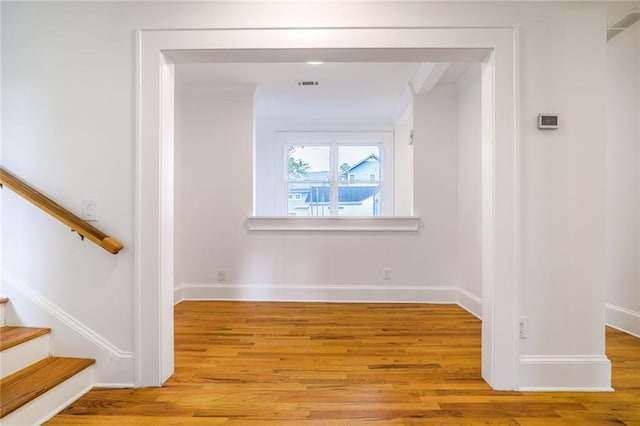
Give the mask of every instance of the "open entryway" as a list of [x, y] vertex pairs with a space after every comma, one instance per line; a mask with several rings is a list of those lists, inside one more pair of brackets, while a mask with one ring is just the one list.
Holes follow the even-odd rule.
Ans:
[[[301, 63], [318, 56], [326, 63], [357, 62], [442, 64], [447, 63], [478, 63], [481, 98], [481, 121], [482, 229], [481, 307], [482, 325], [482, 376], [495, 389], [517, 389], [518, 348], [517, 343], [518, 304], [517, 277], [517, 185], [518, 181], [513, 30], [452, 29], [446, 30], [424, 29], [324, 30], [144, 31], [140, 33], [139, 68], [138, 213], [136, 318], [137, 322], [136, 355], [138, 369], [137, 386], [158, 386], [173, 372], [173, 305], [175, 292], [174, 183], [185, 176], [175, 177], [174, 110], [175, 65], [201, 63]], [[352, 140], [339, 145], [306, 142], [305, 135], [296, 134], [297, 141], [283, 143], [283, 153], [311, 145], [326, 148], [328, 158], [339, 157], [333, 167], [335, 182], [324, 183], [321, 176], [304, 182], [294, 179], [283, 187], [282, 198], [292, 197], [291, 209], [295, 209], [296, 196], [314, 185], [327, 187], [304, 194], [310, 204], [297, 209], [315, 213], [354, 207], [340, 200], [340, 187], [359, 183], [362, 188], [352, 192], [372, 193], [386, 182], [371, 168], [389, 155], [384, 153], [384, 144], [375, 138], [362, 142]], [[286, 300], [325, 300], [330, 289], [337, 300], [361, 300], [363, 291], [376, 301], [383, 297], [393, 300], [401, 293], [400, 301], [451, 301], [448, 290], [436, 285], [408, 285], [406, 280], [394, 288], [383, 283], [369, 286], [357, 276], [342, 277], [349, 285], [339, 288], [328, 274], [322, 281], [332, 284], [324, 288], [303, 279], [298, 287], [278, 276], [265, 280], [263, 272], [239, 280], [246, 286], [217, 285], [218, 294], [235, 296], [239, 299], [280, 298]], [[275, 237], [273, 233], [287, 229], [247, 231], [247, 220], [256, 216], [256, 166], [245, 162], [242, 168], [232, 167], [237, 159], [255, 161], [257, 155], [253, 144], [245, 144], [234, 151], [238, 157], [214, 159], [230, 180], [243, 183], [242, 191], [224, 202], [236, 203], [245, 214], [228, 218], [228, 225], [239, 227], [249, 248], [247, 257], [238, 262], [252, 262], [251, 267], [235, 269], [256, 271], [256, 265], [277, 265], [297, 253], [289, 247], [306, 242], [300, 233], [315, 232], [309, 229], [297, 229], [294, 233]], [[419, 264], [429, 255], [425, 247], [403, 240], [406, 229], [374, 229], [380, 227], [410, 227], [415, 223], [429, 223], [429, 210], [414, 198], [416, 217], [388, 216], [380, 222], [368, 221], [364, 230], [345, 229], [349, 233], [358, 232], [365, 245], [376, 249], [376, 243], [399, 248], [410, 254], [406, 265]], [[414, 105], [413, 140], [415, 150], [425, 149], [416, 142], [437, 131], [437, 123], [416, 122], [415, 109], [432, 110], [438, 105], [430, 99]], [[426, 167], [414, 159], [413, 185], [432, 185], [431, 191], [438, 191], [431, 174], [439, 166]], [[368, 147], [362, 161], [368, 161], [365, 179], [358, 176], [361, 163], [358, 159], [343, 161], [348, 167], [339, 171], [341, 147], [344, 159], [354, 146]], [[338, 244], [350, 249], [344, 230], [327, 229], [334, 233], [331, 242], [323, 235], [313, 244]], [[373, 196], [368, 211], [379, 212], [385, 200]], [[235, 97], [227, 106], [245, 114], [246, 106]], [[298, 257], [301, 273], [318, 264]], [[428, 239], [435, 229], [422, 227], [414, 232]], [[341, 262], [345, 257], [333, 252], [324, 262]], [[190, 291], [211, 291], [203, 286], [191, 286]], [[383, 280], [387, 278], [384, 263], [379, 263]], [[247, 135], [228, 134], [228, 138], [246, 139]], [[284, 247], [280, 254], [273, 250], [274, 244]], [[384, 240], [370, 236], [380, 230]], [[249, 126], [249, 140], [254, 141], [253, 128]], [[292, 221], [290, 216], [285, 215], [284, 227]], [[434, 152], [420, 152], [426, 160]], [[219, 244], [239, 244], [236, 239]], [[217, 281], [225, 282], [224, 270]], [[273, 221], [259, 224], [273, 227]]]

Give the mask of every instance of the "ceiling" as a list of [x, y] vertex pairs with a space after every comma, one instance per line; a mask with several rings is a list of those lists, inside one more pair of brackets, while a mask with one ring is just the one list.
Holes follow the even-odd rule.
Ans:
[[[303, 62], [288, 63], [192, 63], [176, 65], [177, 89], [189, 93], [208, 93], [225, 96], [252, 95], [255, 91], [256, 120], [279, 120], [302, 121], [311, 119], [315, 121], [352, 122], [372, 121], [391, 123], [398, 114], [412, 92], [422, 95], [439, 83], [455, 84], [458, 79], [470, 66], [469, 62], [441, 63], [409, 62], [330, 62], [314, 65]], [[299, 82], [312, 82], [305, 86]]]

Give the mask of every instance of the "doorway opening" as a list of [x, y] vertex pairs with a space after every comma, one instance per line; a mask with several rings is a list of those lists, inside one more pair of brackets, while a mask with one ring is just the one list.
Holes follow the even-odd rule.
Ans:
[[[519, 358], [517, 343], [518, 304], [517, 281], [517, 208], [516, 195], [518, 168], [515, 123], [515, 84], [513, 31], [509, 29], [422, 29], [298, 30], [164, 31], [141, 31], [140, 38], [138, 83], [140, 88], [137, 185], [138, 215], [137, 219], [136, 344], [137, 386], [158, 386], [172, 374], [173, 366], [174, 235], [174, 139], [174, 102], [175, 64], [217, 62], [301, 62], [311, 54], [336, 62], [359, 55], [359, 62], [370, 60], [386, 62], [482, 62], [480, 81], [482, 96], [482, 318], [482, 375], [495, 389], [516, 389]], [[247, 179], [245, 168], [238, 179]], [[499, 72], [500, 80], [493, 78]]]

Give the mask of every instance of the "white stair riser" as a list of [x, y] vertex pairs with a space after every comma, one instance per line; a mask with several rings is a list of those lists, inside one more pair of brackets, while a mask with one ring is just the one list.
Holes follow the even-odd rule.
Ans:
[[5, 326], [6, 324], [5, 305], [7, 304], [3, 303], [0, 303], [0, 326]]
[[91, 389], [93, 385], [93, 372], [94, 367], [90, 366], [64, 382], [25, 405], [2, 418], [2, 426], [17, 426], [40, 425], [54, 416], [72, 403]]
[[4, 378], [28, 366], [49, 356], [50, 355], [49, 336], [50, 335], [46, 334], [13, 347], [0, 352], [0, 377]]

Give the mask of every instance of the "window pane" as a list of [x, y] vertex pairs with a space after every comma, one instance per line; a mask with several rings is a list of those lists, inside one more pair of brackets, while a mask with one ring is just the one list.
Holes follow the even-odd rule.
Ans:
[[380, 147], [377, 145], [354, 145], [350, 146], [338, 146], [339, 181], [380, 181]]
[[288, 198], [288, 216], [330, 216], [330, 185], [319, 183], [288, 183], [288, 193], [294, 195], [294, 199]]
[[338, 203], [338, 216], [380, 216], [380, 183], [373, 184], [369, 183], [358, 183], [356, 184], [340, 184], [338, 191], [339, 198]]
[[287, 145], [287, 157], [288, 177], [289, 181], [328, 181], [330, 177], [330, 146], [315, 146], [293, 145]]

